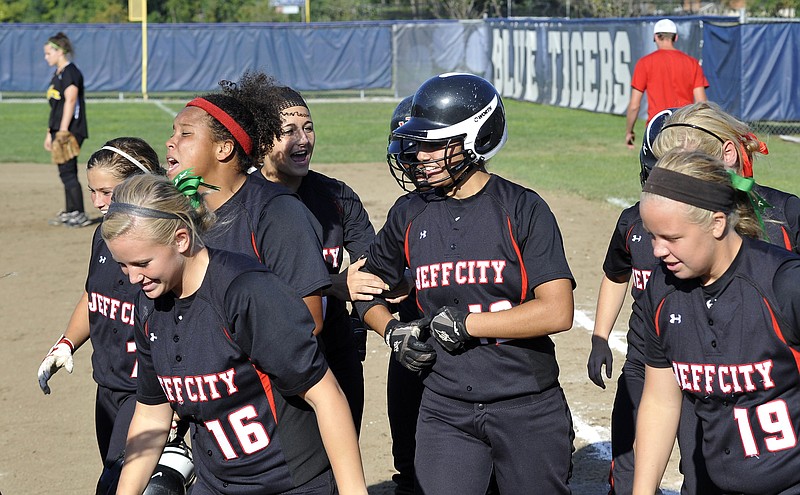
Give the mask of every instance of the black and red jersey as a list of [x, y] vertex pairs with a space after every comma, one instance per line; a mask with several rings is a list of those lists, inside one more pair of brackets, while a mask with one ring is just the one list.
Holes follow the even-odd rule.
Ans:
[[124, 274], [108, 249], [100, 233], [101, 226], [98, 226], [94, 233], [87, 277], [85, 287], [88, 297], [89, 328], [92, 347], [93, 378], [98, 385], [117, 391], [135, 392], [137, 371], [134, 337], [135, 308], [137, 296], [141, 289], [139, 285], [132, 285], [128, 277]]
[[204, 240], [208, 246], [244, 254], [256, 258], [303, 297], [330, 285], [330, 277], [321, 256], [321, 228], [313, 215], [294, 194], [283, 186], [266, 180], [258, 173], [248, 174], [244, 183], [232, 197], [216, 210], [217, 222]]
[[663, 267], [653, 273], [643, 302], [645, 314], [647, 365], [658, 368], [671, 368], [684, 395], [691, 403], [703, 434], [701, 446], [708, 472], [715, 484], [727, 493], [777, 493], [792, 487], [800, 489], [800, 357], [798, 350], [800, 291], [796, 282], [800, 277], [800, 257], [782, 248], [760, 241], [744, 238], [741, 249], [726, 273], [710, 285], [702, 286], [699, 279], [679, 280]]
[[[385, 225], [368, 251], [366, 269], [381, 277], [392, 287], [400, 285], [406, 265], [415, 277], [417, 303], [424, 315], [430, 315], [442, 306], [452, 306], [468, 312], [500, 311], [511, 308], [533, 298], [533, 289], [543, 283], [558, 279], [573, 279], [564, 252], [562, 238], [554, 216], [543, 199], [535, 192], [492, 174], [485, 187], [474, 196], [461, 200], [439, 196], [437, 190], [401, 197], [390, 211]], [[427, 340], [437, 348], [437, 359], [425, 381], [425, 386], [439, 394], [467, 401], [486, 402], [540, 392], [558, 383], [558, 372], [553, 341], [546, 337], [509, 340], [472, 339], [462, 353], [447, 353], [432, 337]]]
[[314, 322], [304, 304], [292, 289], [254, 260], [239, 254], [209, 249], [210, 262], [201, 286], [192, 296], [180, 300], [171, 292], [154, 300], [151, 310], [138, 312], [136, 336], [140, 366], [137, 401], [152, 405], [168, 402], [181, 418], [190, 422], [194, 462], [203, 466], [195, 473], [220, 493], [241, 495], [283, 492], [305, 483], [329, 468], [313, 410], [297, 395], [319, 382], [328, 369], [313, 335]]

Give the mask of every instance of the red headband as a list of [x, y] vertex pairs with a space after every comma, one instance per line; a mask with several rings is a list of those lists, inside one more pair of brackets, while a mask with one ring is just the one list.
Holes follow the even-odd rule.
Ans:
[[223, 110], [209, 101], [203, 98], [197, 97], [186, 104], [187, 107], [192, 106], [201, 108], [217, 120], [231, 133], [234, 138], [242, 147], [247, 155], [250, 155], [252, 151], [252, 140], [245, 130], [228, 114]]

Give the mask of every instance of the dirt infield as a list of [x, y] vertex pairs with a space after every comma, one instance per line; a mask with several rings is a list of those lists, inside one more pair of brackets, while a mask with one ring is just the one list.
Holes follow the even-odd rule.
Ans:
[[[70, 314], [83, 290], [93, 228], [75, 229], [48, 226], [47, 220], [63, 206], [63, 194], [55, 168], [45, 165], [1, 164], [0, 181], [5, 187], [0, 199], [3, 214], [0, 232], [0, 330], [4, 342], [0, 364], [0, 417], [4, 426], [0, 435], [0, 492], [5, 495], [62, 494], [92, 494], [101, 465], [95, 441], [93, 413], [95, 386], [92, 380], [89, 344], [77, 352], [72, 376], [61, 370], [51, 381], [52, 395], [44, 396], [37, 385], [36, 372], [42, 357], [64, 329]], [[563, 233], [568, 258], [578, 284], [575, 294], [577, 322], [571, 331], [554, 337], [562, 373], [560, 378], [575, 418], [576, 432], [573, 484], [574, 494], [597, 495], [605, 492], [609, 454], [608, 427], [616, 379], [624, 356], [615, 352], [614, 376], [605, 391], [596, 388], [585, 375], [589, 346], [590, 327], [606, 244], [620, 210], [617, 206], [539, 191], [554, 211]], [[368, 357], [365, 363], [366, 401], [361, 446], [371, 495], [393, 494], [389, 428], [386, 416], [385, 380], [388, 351], [378, 336], [372, 334], [368, 343]], [[382, 164], [357, 165], [320, 165], [313, 168], [347, 182], [361, 197], [377, 229], [383, 224], [387, 209], [402, 192]], [[677, 470], [670, 467], [664, 487], [676, 488]], [[615, 331], [622, 337], [628, 312], [626, 308]], [[85, 198], [87, 212], [95, 213], [87, 194]], [[85, 172], [80, 179], [85, 187]]]

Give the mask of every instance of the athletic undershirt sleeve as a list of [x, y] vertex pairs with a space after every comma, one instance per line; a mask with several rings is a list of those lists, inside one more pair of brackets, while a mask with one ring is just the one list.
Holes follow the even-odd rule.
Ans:
[[[389, 211], [386, 222], [367, 250], [367, 260], [362, 270], [373, 274], [379, 277], [393, 289], [403, 283], [405, 270], [404, 233], [410, 219], [408, 208], [408, 201], [422, 201], [414, 196], [404, 196], [399, 199]], [[380, 304], [388, 307], [386, 301], [378, 296], [369, 301], [359, 301], [353, 302], [359, 315], [363, 316], [373, 306]]]
[[225, 296], [225, 312], [230, 325], [228, 330], [232, 338], [250, 358], [257, 368], [267, 374], [277, 389], [284, 395], [296, 395], [307, 390], [321, 380], [328, 368], [313, 334], [314, 321], [304, 302], [284, 283], [274, 274], [263, 272], [245, 272], [237, 277], [231, 284]]
[[273, 198], [263, 210], [259, 220], [256, 235], [262, 261], [267, 268], [288, 284], [303, 298], [330, 285], [330, 278], [322, 256], [321, 227], [308, 209], [296, 196], [280, 195]]

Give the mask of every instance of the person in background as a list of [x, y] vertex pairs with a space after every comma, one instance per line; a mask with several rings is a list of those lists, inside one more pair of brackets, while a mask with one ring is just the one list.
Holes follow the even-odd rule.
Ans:
[[85, 227], [92, 223], [85, 213], [83, 202], [83, 192], [78, 177], [77, 157], [82, 143], [88, 136], [85, 104], [83, 75], [71, 59], [74, 53], [70, 40], [62, 31], [49, 38], [44, 47], [44, 56], [48, 65], [55, 68], [47, 94], [50, 110], [47, 130], [44, 141], [44, 149], [51, 152], [52, 162], [57, 165], [65, 193], [65, 208], [49, 222], [54, 225], [66, 225], [72, 227]]
[[629, 149], [634, 149], [635, 134], [634, 128], [639, 112], [643, 94], [647, 92], [648, 112], [648, 122], [658, 113], [669, 108], [677, 108], [695, 102], [707, 100], [705, 89], [709, 85], [697, 60], [677, 49], [674, 45], [678, 38], [677, 27], [674, 22], [668, 19], [661, 19], [654, 25], [653, 37], [657, 50], [639, 59], [635, 66], [631, 86], [631, 96], [627, 109], [625, 142]]

